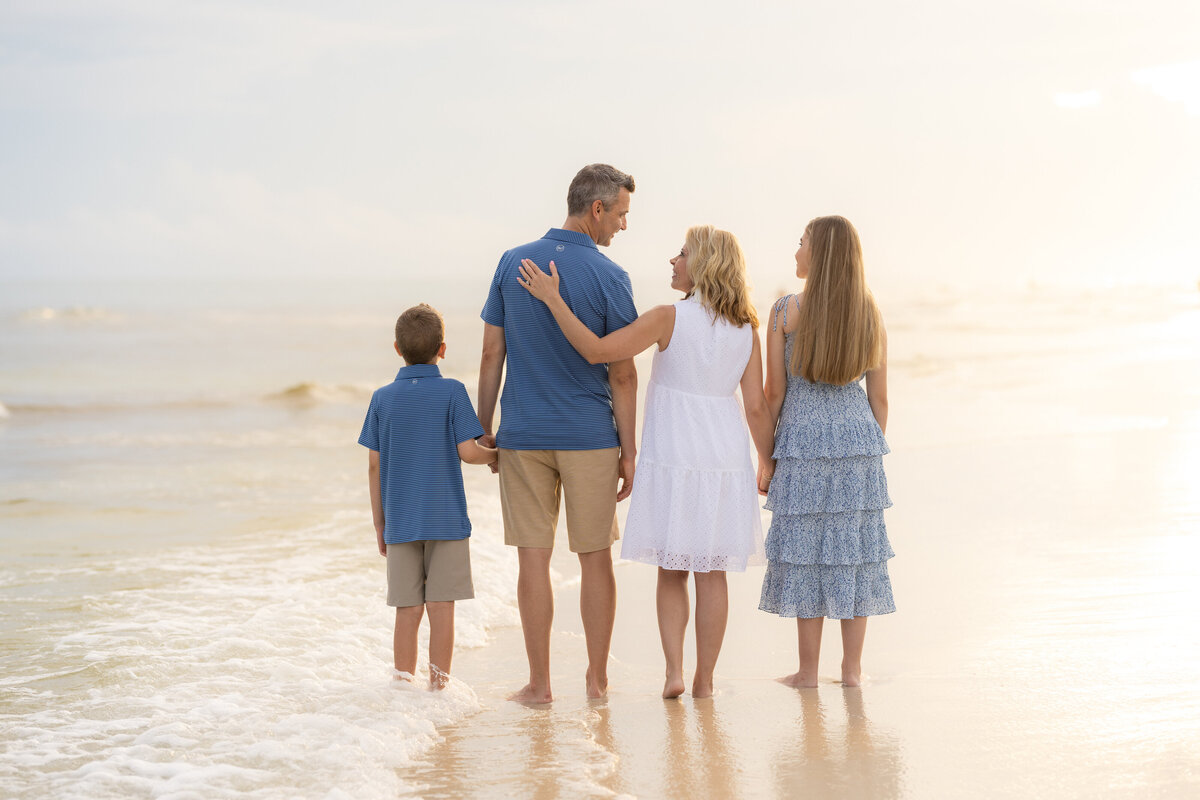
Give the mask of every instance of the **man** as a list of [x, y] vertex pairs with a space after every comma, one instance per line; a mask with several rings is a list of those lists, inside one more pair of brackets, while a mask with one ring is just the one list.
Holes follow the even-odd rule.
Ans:
[[500, 259], [481, 317], [485, 323], [478, 393], [480, 423], [490, 435], [502, 375], [507, 361], [500, 428], [495, 434], [506, 544], [519, 548], [518, 600], [529, 665], [529, 683], [509, 699], [531, 704], [552, 701], [549, 670], [553, 599], [549, 570], [561, 495], [565, 493], [569, 544], [581, 565], [581, 611], [589, 662], [585, 680], [588, 698], [604, 697], [607, 689], [607, 662], [616, 607], [616, 591], [610, 546], [617, 539], [616, 504], [631, 493], [635, 458], [636, 371], [631, 359], [606, 365], [590, 365], [571, 347], [544, 304], [530, 295], [517, 281], [523, 257], [543, 265], [554, 259], [560, 276], [560, 292], [574, 313], [600, 337], [627, 325], [637, 318], [628, 274], [598, 250], [624, 228], [635, 182], [631, 176], [602, 163], [580, 169], [568, 189], [568, 217], [560, 229], [551, 228], [543, 238], [508, 251]]

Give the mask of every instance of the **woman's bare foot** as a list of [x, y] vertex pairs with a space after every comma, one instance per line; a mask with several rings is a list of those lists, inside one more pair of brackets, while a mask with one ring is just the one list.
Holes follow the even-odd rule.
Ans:
[[413, 677], [412, 673], [406, 672], [394, 668], [392, 678], [395, 681], [402, 681], [411, 683], [413, 681]]
[[848, 669], [843, 666], [841, 681], [843, 687], [853, 688], [860, 687], [862, 678], [860, 669]]
[[775, 679], [779, 682], [793, 688], [817, 688], [817, 679], [815, 675], [808, 676], [799, 672]]
[[676, 675], [668, 675], [665, 681], [662, 695], [663, 699], [674, 699], [679, 697], [685, 692], [685, 685], [682, 674]]
[[528, 684], [520, 690], [508, 696], [508, 700], [529, 705], [539, 705], [548, 704], [553, 701], [552, 695], [549, 687], [542, 689], [536, 689]]
[[429, 669], [429, 688], [432, 690], [443, 690], [448, 684], [450, 679], [450, 675], [435, 665], [430, 664]]
[[586, 696], [590, 699], [600, 699], [605, 697], [607, 692], [607, 676], [594, 676], [590, 667], [585, 675], [585, 684]]
[[697, 699], [708, 698], [712, 697], [714, 693], [713, 683], [711, 679], [701, 680], [698, 676], [693, 680], [692, 691], [692, 696]]

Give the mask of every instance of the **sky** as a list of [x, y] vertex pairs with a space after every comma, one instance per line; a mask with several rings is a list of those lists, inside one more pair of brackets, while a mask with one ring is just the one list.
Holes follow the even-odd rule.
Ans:
[[0, 4], [0, 279], [367, 279], [486, 283], [502, 251], [563, 223], [567, 185], [578, 167], [601, 160], [633, 174], [637, 182], [628, 227], [606, 252], [654, 296], [666, 296], [670, 258], [691, 224], [711, 223], [739, 235], [756, 285], [769, 292], [794, 282], [792, 253], [808, 218], [843, 213], [861, 230], [870, 282], [889, 286], [1098, 285], [1200, 281], [1200, 4], [1192, 0], [956, 2], [607, 2], [193, 2], [40, 0]]

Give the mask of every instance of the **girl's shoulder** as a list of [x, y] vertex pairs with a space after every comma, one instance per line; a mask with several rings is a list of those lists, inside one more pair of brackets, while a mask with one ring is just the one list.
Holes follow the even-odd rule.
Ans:
[[802, 292], [781, 296], [773, 306], [771, 316], [771, 331], [781, 330], [785, 333], [790, 333], [795, 327], [800, 307]]

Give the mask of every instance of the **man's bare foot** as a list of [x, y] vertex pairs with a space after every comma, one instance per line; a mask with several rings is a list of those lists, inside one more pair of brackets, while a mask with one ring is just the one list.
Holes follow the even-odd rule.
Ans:
[[793, 688], [816, 688], [818, 684], [816, 676], [806, 676], [799, 672], [793, 674], [775, 679], [779, 682]]
[[508, 696], [508, 700], [529, 705], [541, 705], [551, 703], [553, 700], [550, 688], [540, 689], [536, 689], [528, 684], [520, 690]]
[[682, 674], [677, 675], [668, 675], [665, 681], [662, 695], [663, 699], [674, 699], [679, 697], [685, 692], [685, 686]]
[[590, 699], [600, 699], [606, 697], [608, 683], [606, 675], [600, 676], [594, 676], [590, 667], [585, 674], [585, 682], [586, 696]]
[[702, 681], [698, 678], [693, 680], [692, 693], [693, 698], [700, 699], [712, 697], [714, 693], [713, 684], [711, 680]]

